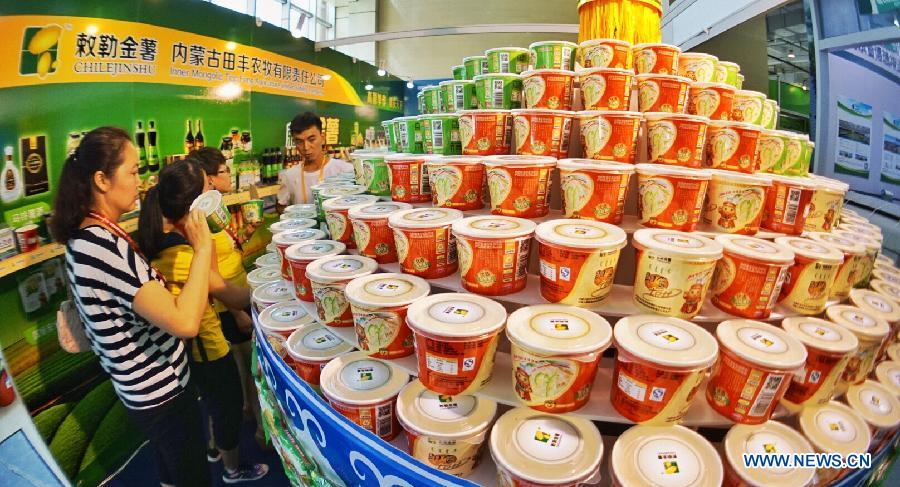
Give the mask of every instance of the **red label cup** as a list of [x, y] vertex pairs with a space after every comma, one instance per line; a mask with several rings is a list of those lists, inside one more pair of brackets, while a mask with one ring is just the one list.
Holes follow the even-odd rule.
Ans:
[[453, 225], [453, 232], [457, 243], [461, 284], [466, 290], [476, 294], [493, 296], [510, 294], [523, 290], [527, 282], [527, 268], [531, 238], [536, 226], [534, 222], [519, 218], [496, 216], [475, 216], [456, 221]]
[[720, 83], [702, 83], [699, 82], [690, 84], [687, 108], [687, 113], [694, 115], [704, 116], [714, 120], [729, 120], [732, 112], [735, 94], [737, 90], [732, 86]]
[[427, 175], [424, 156], [411, 154], [396, 154], [385, 156], [385, 162], [388, 167], [392, 202], [418, 203], [431, 201], [430, 187]]
[[590, 68], [577, 71], [581, 84], [581, 92], [584, 110], [618, 110], [623, 111], [629, 109], [634, 75], [631, 70], [610, 68]]
[[639, 217], [642, 225], [648, 227], [670, 229], [688, 232], [696, 229], [711, 176], [711, 172], [654, 164], [640, 164], [636, 166], [639, 194], [638, 203]]
[[637, 74], [651, 73], [658, 74], [674, 74], [678, 72], [678, 58], [682, 50], [676, 46], [657, 43], [644, 43], [635, 45], [632, 50], [634, 69]]
[[573, 112], [554, 110], [532, 109], [534, 110], [513, 110], [513, 128], [515, 143], [515, 153], [519, 155], [534, 155], [554, 157], [558, 159], [567, 157], [569, 149], [569, 140], [573, 118]]
[[40, 241], [38, 233], [38, 227], [34, 224], [29, 224], [15, 230], [16, 243], [17, 243], [20, 253], [25, 253], [33, 251], [37, 249]]
[[577, 113], [580, 124], [580, 135], [585, 157], [589, 159], [635, 164], [636, 146], [641, 122], [643, 118], [642, 114], [638, 112], [616, 111], [583, 111]]
[[629, 42], [616, 39], [596, 39], [583, 42], [579, 44], [578, 57], [581, 66], [588, 68], [615, 68], [632, 70], [632, 64], [631, 53], [632, 47]]
[[771, 183], [769, 179], [763, 176], [747, 175], [731, 171], [713, 170], [713, 177], [708, 188], [703, 217], [703, 223], [709, 226], [709, 230], [716, 232], [749, 235], [754, 235], [758, 232], [765, 205], [766, 192]]
[[285, 254], [286, 250], [291, 246], [300, 243], [316, 240], [322, 240], [326, 238], [326, 233], [320, 230], [310, 228], [307, 229], [288, 231], [277, 233], [271, 238], [274, 244], [280, 257], [280, 268], [282, 279], [286, 281], [292, 281], [292, 274], [291, 268]]
[[816, 185], [815, 180], [789, 176], [782, 176], [772, 175], [773, 185], [767, 190], [766, 208], [761, 226], [769, 230], [790, 235], [799, 235], [803, 233], [806, 218], [809, 211], [809, 207]]
[[316, 240], [292, 245], [286, 249], [285, 256], [291, 270], [291, 278], [294, 288], [294, 294], [297, 299], [307, 302], [314, 302], [311, 283], [306, 275], [306, 267], [313, 261], [323, 257], [340, 254], [346, 250], [345, 244], [330, 240]]
[[788, 249], [765, 240], [739, 235], [719, 235], [715, 240], [724, 246], [724, 257], [717, 262], [716, 270], [710, 290], [711, 300], [715, 306], [732, 315], [754, 319], [765, 319], [769, 317], [779, 295], [787, 270], [794, 262], [794, 253]]
[[648, 157], [648, 162], [694, 168], [701, 167], [703, 160], [703, 151], [707, 136], [708, 120], [699, 116], [658, 112], [645, 113]]
[[583, 218], [607, 223], [618, 224], [622, 222], [630, 177], [634, 172], [634, 166], [611, 162], [600, 163], [590, 159], [563, 159], [558, 162], [560, 177], [560, 187], [562, 194], [564, 214], [565, 218]]
[[710, 121], [706, 139], [706, 154], [704, 166], [708, 168], [728, 170], [751, 174], [756, 172], [759, 166], [757, 149], [762, 129], [757, 126], [740, 122], [720, 121]]
[[393, 229], [399, 264], [403, 272], [428, 279], [442, 278], [455, 273], [458, 267], [456, 243], [450, 228], [453, 222], [463, 217], [462, 211], [440, 208], [424, 208], [403, 211], [390, 215], [389, 226]]
[[640, 112], [657, 112], [684, 113], [686, 109], [688, 90], [692, 82], [687, 78], [671, 75], [641, 74], [636, 76], [638, 92], [638, 108]]
[[439, 156], [430, 158], [427, 163], [428, 174], [433, 206], [444, 208], [451, 208], [461, 210], [474, 210], [483, 208], [485, 170], [482, 162], [484, 158], [473, 156]]
[[491, 203], [492, 214], [529, 218], [546, 216], [549, 212], [549, 195], [552, 171], [556, 164], [556, 160], [550, 157], [530, 156], [491, 156], [485, 159], [486, 177]]
[[348, 213], [353, 228], [354, 240], [361, 255], [374, 259], [380, 264], [398, 262], [393, 232], [388, 224], [389, 215], [398, 211], [411, 209], [412, 205], [405, 203], [385, 202], [383, 203], [375, 203], [351, 208]]
[[537, 70], [522, 72], [523, 94], [526, 109], [534, 109], [571, 110], [575, 72], [571, 71], [554, 69], [539, 69]]
[[459, 132], [464, 154], [481, 156], [509, 154], [512, 136], [512, 115], [510, 110], [464, 110], [459, 113]]

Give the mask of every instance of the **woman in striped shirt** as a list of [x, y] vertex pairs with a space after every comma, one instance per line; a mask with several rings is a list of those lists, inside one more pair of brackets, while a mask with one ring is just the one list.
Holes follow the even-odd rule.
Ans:
[[167, 290], [161, 277], [143, 256], [130, 236], [116, 223], [121, 215], [132, 210], [139, 195], [138, 154], [128, 134], [119, 128], [101, 127], [86, 134], [79, 146], [67, 159], [63, 168], [55, 202], [52, 230], [55, 239], [66, 246], [66, 270], [72, 296], [84, 324], [87, 337], [104, 370], [111, 376], [116, 393], [126, 406], [132, 420], [149, 439], [156, 455], [161, 483], [165, 485], [192, 486], [209, 485], [201, 418], [196, 392], [190, 385], [190, 374], [186, 351], [181, 339], [196, 336], [208, 302], [208, 292], [223, 288], [225, 283], [210, 280], [213, 257], [212, 237], [201, 211], [190, 212], [184, 224], [184, 235], [194, 252], [189, 278], [177, 297]]

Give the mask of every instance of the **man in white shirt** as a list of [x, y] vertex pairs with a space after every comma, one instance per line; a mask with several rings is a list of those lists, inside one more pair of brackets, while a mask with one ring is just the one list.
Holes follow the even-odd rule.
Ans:
[[303, 158], [303, 164], [279, 172], [279, 182], [281, 186], [277, 195], [277, 200], [279, 212], [285, 207], [292, 204], [313, 203], [311, 187], [322, 182], [327, 177], [344, 172], [353, 172], [353, 164], [343, 161], [329, 158], [325, 150], [325, 139], [322, 129], [321, 117], [311, 112], [306, 112], [296, 116], [291, 122], [290, 129], [295, 144], [301, 151]]

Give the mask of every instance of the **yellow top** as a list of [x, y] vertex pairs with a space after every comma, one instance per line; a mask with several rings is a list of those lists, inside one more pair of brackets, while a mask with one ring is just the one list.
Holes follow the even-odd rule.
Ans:
[[[166, 278], [166, 287], [175, 296], [180, 294], [187, 280], [193, 256], [193, 250], [180, 235], [171, 234], [167, 241], [170, 245], [163, 249], [152, 263]], [[212, 305], [208, 305], [201, 319], [198, 335], [190, 341], [192, 358], [196, 361], [213, 361], [223, 357], [230, 351], [230, 346], [224, 336], [218, 314], [214, 309]]]
[[[225, 230], [212, 235], [216, 253], [218, 268], [219, 272], [228, 283], [238, 287], [247, 287], [247, 274], [243, 264], [243, 260], [242, 253], [236, 247], [233, 240]], [[213, 305], [216, 312], [221, 312], [227, 309], [224, 304], [215, 300]]]

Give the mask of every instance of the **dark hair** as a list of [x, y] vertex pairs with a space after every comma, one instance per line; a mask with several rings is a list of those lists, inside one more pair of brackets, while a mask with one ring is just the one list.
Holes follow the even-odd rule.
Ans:
[[220, 166], [226, 164], [226, 159], [220, 150], [206, 145], [205, 147], [191, 151], [189, 157], [196, 159], [201, 165], [207, 176], [217, 176]]
[[166, 167], [160, 172], [158, 184], [149, 190], [141, 206], [137, 239], [139, 246], [148, 259], [154, 259], [162, 249], [162, 245], [165, 235], [163, 224], [163, 218], [175, 221], [182, 219], [189, 211], [191, 204], [205, 190], [205, 177], [201, 162], [194, 157], [190, 156]]
[[312, 127], [317, 127], [321, 132], [323, 129], [322, 123], [320, 117], [314, 113], [310, 112], [305, 112], [298, 115], [290, 122], [290, 132], [293, 134], [298, 134]]
[[61, 174], [54, 203], [53, 215], [50, 224], [50, 229], [53, 236], [60, 243], [66, 243], [88, 215], [94, 202], [94, 175], [99, 171], [111, 178], [123, 161], [123, 150], [132, 142], [128, 132], [116, 127], [100, 127], [89, 132], [82, 138], [78, 147], [65, 161]]

